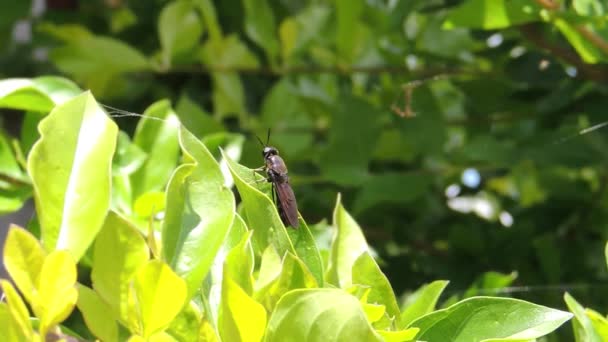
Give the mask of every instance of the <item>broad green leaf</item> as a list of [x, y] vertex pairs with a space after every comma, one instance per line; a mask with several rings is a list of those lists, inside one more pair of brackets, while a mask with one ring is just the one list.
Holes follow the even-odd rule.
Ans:
[[20, 341], [32, 341], [35, 334], [31, 324], [28, 309], [16, 290], [8, 280], [0, 279], [0, 285], [6, 302], [10, 325], [9, 328], [9, 332], [14, 339], [15, 342]]
[[440, 280], [422, 286], [415, 292], [407, 297], [401, 308], [401, 314], [398, 323], [398, 327], [403, 328], [408, 327], [411, 322], [435, 310], [436, 304], [441, 294], [449, 282]]
[[30, 79], [22, 78], [5, 79], [0, 81], [0, 107], [43, 112], [48, 112], [52, 110], [54, 106], [62, 103], [82, 92], [73, 82], [63, 78], [50, 76], [45, 76]]
[[41, 137], [33, 147], [28, 159], [28, 171], [34, 184], [36, 208], [40, 223], [43, 245], [48, 251], [66, 249], [71, 252], [75, 260], [79, 260], [92, 242], [103, 223], [110, 203], [110, 171], [117, 135], [117, 126], [106, 115], [89, 92], [86, 92], [56, 107], [39, 125]]
[[277, 30], [275, 22], [275, 18], [271, 7], [267, 0], [246, 0], [242, 2], [245, 12], [245, 22], [244, 20], [245, 31], [250, 38], [264, 49], [269, 61], [271, 65], [276, 64], [276, 60], [279, 50], [279, 46], [277, 36]]
[[32, 304], [32, 298], [36, 291], [36, 284], [38, 284], [38, 280], [46, 254], [39, 242], [30, 232], [12, 224], [9, 228], [4, 247], [4, 264], [10, 276], [17, 286], [20, 291], [28, 302]]
[[94, 243], [93, 262], [91, 276], [94, 289], [109, 306], [114, 317], [127, 326], [127, 308], [129, 283], [135, 272], [147, 262], [149, 257], [149, 252], [144, 239], [134, 226], [114, 212], [109, 212], [103, 227]]
[[68, 251], [52, 251], [45, 259], [41, 269], [36, 288], [37, 291], [33, 297], [32, 307], [35, 314], [40, 320], [40, 332], [42, 336], [46, 336], [46, 333], [52, 328], [67, 318], [72, 311], [77, 302], [78, 292], [76, 288], [76, 280], [77, 274], [74, 260]]
[[263, 306], [254, 300], [241, 288], [233, 281], [227, 273], [224, 273], [222, 291], [222, 301], [219, 314], [218, 325], [218, 330], [223, 341], [232, 341], [236, 342], [241, 341], [261, 341], [264, 334], [267, 318], [266, 311]]
[[129, 288], [129, 297], [134, 299], [131, 314], [135, 319], [138, 333], [147, 338], [153, 334], [165, 328], [175, 317], [179, 313], [186, 301], [187, 291], [187, 287], [185, 281], [172, 271], [169, 266], [158, 260], [151, 260], [146, 265], [139, 269], [135, 275]]
[[588, 316], [585, 311], [584, 307], [579, 304], [567, 291], [564, 295], [564, 299], [570, 311], [574, 314], [574, 318], [572, 321], [573, 326], [575, 335], [577, 337], [577, 341], [593, 342], [597, 342], [604, 341], [594, 327], [593, 322]]
[[300, 341], [382, 341], [381, 337], [376, 333], [367, 321], [365, 315], [357, 298], [341, 290], [335, 289], [302, 289], [289, 292], [280, 299], [269, 320], [265, 338], [268, 342], [289, 340]]
[[299, 229], [289, 229], [288, 232], [290, 239], [293, 244], [298, 257], [307, 267], [319, 285], [319, 287], [323, 287], [323, 281], [324, 275], [323, 262], [314, 238], [304, 219], [299, 219]]
[[117, 75], [122, 73], [149, 70], [151, 70], [151, 63], [138, 50], [123, 42], [109, 37], [94, 36], [76, 40], [53, 50], [50, 54], [50, 58], [59, 70], [86, 82], [89, 87], [101, 92], [108, 89], [110, 80]]
[[319, 164], [325, 177], [339, 185], [359, 185], [369, 177], [368, 164], [374, 149], [375, 142], [378, 138], [381, 130], [380, 121], [382, 112], [361, 98], [346, 96], [341, 98], [333, 110], [332, 125], [329, 134], [329, 141], [327, 147], [320, 156]]
[[194, 5], [191, 1], [181, 0], [177, 0], [167, 4], [161, 11], [158, 23], [158, 33], [162, 50], [163, 60], [163, 64], [167, 67], [171, 66], [172, 58], [188, 52], [198, 45], [199, 40], [203, 32], [203, 25]]
[[370, 286], [371, 290], [367, 298], [367, 303], [380, 304], [385, 306], [390, 318], [396, 319], [400, 316], [400, 312], [395, 295], [389, 281], [368, 251], [365, 251], [358, 257], [352, 266], [352, 284], [356, 284]]
[[251, 244], [251, 238], [252, 232], [248, 231], [237, 245], [228, 252], [224, 264], [224, 273], [228, 273], [226, 274], [250, 296], [253, 292], [253, 279], [252, 275], [254, 270], [254, 253]]
[[326, 276], [327, 281], [342, 288], [349, 288], [352, 284], [352, 274], [353, 266], [358, 258], [370, 249], [359, 226], [341, 204], [341, 197], [338, 196], [333, 215], [334, 236], [332, 242], [329, 264]]
[[464, 341], [482, 341], [492, 339], [503, 341], [517, 341], [534, 339], [548, 334], [556, 329], [572, 317], [572, 314], [523, 301], [509, 298], [473, 297], [457, 303], [446, 309], [438, 310], [422, 317], [411, 323], [411, 327], [420, 328], [420, 332], [417, 336], [417, 340], [436, 341], [450, 340], [455, 342]]
[[337, 21], [336, 44], [338, 52], [342, 58], [349, 62], [354, 62], [354, 49], [358, 42], [356, 31], [361, 29], [362, 22], [359, 17], [362, 15], [365, 8], [365, 2], [363, 1], [338, 0], [336, 3], [336, 11]]
[[185, 169], [180, 168], [176, 171], [168, 189], [166, 217], [163, 223], [163, 253], [164, 258], [177, 274], [184, 278], [188, 286], [188, 293], [191, 297], [201, 285], [234, 220], [235, 204], [232, 192], [224, 186], [224, 180], [219, 165], [204, 145], [182, 126], [179, 135], [180, 144], [185, 155], [196, 163], [188, 175], [184, 175]]
[[254, 171], [243, 166], [233, 161], [223, 153], [223, 157], [228, 163], [229, 168], [243, 202], [245, 216], [249, 229], [253, 229], [253, 243], [254, 251], [259, 254], [263, 250], [270, 244], [274, 245], [280, 255], [284, 255], [285, 252], [295, 253], [295, 250], [284, 225], [279, 216], [276, 208], [269, 197], [256, 188], [256, 183], [259, 183], [261, 177], [255, 176]]
[[[182, 94], [177, 103], [175, 110], [182, 124], [196, 136], [200, 138], [208, 134], [226, 131], [222, 124], [216, 120], [206, 111], [195, 102], [186, 94]], [[212, 153], [216, 153], [212, 149], [208, 147]]]
[[179, 153], [178, 134], [180, 124], [177, 116], [172, 109], [168, 100], [163, 100], [155, 103], [148, 107], [143, 115], [147, 117], [157, 118], [155, 119], [141, 119], [134, 134], [133, 142], [144, 152], [149, 156], [144, 163], [136, 172], [131, 175], [131, 181], [133, 188], [133, 197], [136, 199], [145, 192], [152, 191], [163, 191], [176, 165]]
[[113, 316], [108, 314], [111, 310], [107, 303], [93, 290], [83, 285], [78, 284], [78, 297], [77, 306], [83, 317], [88, 329], [98, 338], [103, 341], [118, 341], [118, 326], [116, 321]]
[[524, 0], [468, 0], [463, 2], [460, 6], [452, 10], [448, 15], [444, 24], [444, 28], [462, 27], [486, 29], [486, 30], [499, 29], [534, 21], [540, 21], [540, 5], [536, 2], [532, 2]]
[[274, 280], [256, 293], [255, 299], [264, 305], [269, 312], [273, 311], [276, 304], [284, 294], [291, 290], [309, 288], [318, 288], [319, 286], [317, 282], [304, 263], [291, 253], [286, 253], [284, 257], [281, 265], [276, 268], [281, 272]]

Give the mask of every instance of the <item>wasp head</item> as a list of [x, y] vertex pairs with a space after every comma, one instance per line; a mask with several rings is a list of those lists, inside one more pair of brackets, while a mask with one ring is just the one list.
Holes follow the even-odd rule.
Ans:
[[265, 146], [262, 153], [264, 157], [264, 158], [268, 158], [269, 156], [278, 155], [278, 151], [276, 148], [269, 146]]

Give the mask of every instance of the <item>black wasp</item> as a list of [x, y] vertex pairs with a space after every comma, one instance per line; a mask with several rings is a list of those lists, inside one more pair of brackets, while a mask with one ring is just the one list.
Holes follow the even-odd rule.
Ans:
[[267, 181], [272, 184], [273, 199], [276, 203], [279, 215], [285, 225], [295, 228], [299, 226], [297, 205], [295, 196], [289, 182], [288, 171], [284, 161], [279, 155], [278, 150], [274, 147], [268, 145], [270, 134], [269, 129], [266, 145], [256, 136], [257, 140], [263, 145], [263, 150], [262, 154], [266, 165], [259, 169], [265, 171], [267, 175]]

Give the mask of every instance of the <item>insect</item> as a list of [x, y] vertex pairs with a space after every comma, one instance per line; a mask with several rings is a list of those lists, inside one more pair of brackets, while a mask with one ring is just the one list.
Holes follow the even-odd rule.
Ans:
[[279, 215], [283, 223], [297, 229], [299, 225], [296, 199], [289, 182], [288, 171], [284, 161], [279, 155], [278, 150], [274, 147], [268, 145], [270, 134], [269, 129], [265, 145], [260, 138], [256, 137], [263, 147], [262, 155], [264, 156], [265, 165], [259, 169], [265, 171], [267, 175], [267, 181], [272, 184], [272, 189], [273, 199], [276, 203]]

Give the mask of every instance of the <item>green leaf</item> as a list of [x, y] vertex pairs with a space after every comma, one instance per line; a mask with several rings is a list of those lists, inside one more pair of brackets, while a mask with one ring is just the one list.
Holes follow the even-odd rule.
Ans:
[[444, 24], [444, 28], [462, 27], [486, 29], [486, 30], [499, 29], [530, 22], [540, 20], [540, 14], [541, 6], [536, 2], [532, 2], [525, 0], [467, 0], [449, 13]]
[[352, 284], [352, 274], [353, 266], [362, 253], [368, 252], [369, 248], [362, 232], [359, 226], [341, 204], [341, 197], [338, 195], [333, 215], [334, 236], [332, 242], [329, 264], [326, 276], [327, 281], [342, 288], [349, 288]]
[[46, 333], [52, 328], [67, 318], [72, 311], [77, 302], [78, 292], [76, 288], [76, 265], [73, 258], [68, 251], [53, 251], [45, 259], [41, 269], [32, 305], [33, 311], [40, 321], [40, 332], [42, 336], [46, 336]]
[[373, 106], [359, 98], [346, 96], [339, 101], [333, 110], [332, 125], [330, 130], [328, 147], [322, 152], [319, 162], [323, 175], [337, 184], [346, 186], [359, 185], [369, 176], [368, 163], [374, 150], [375, 142], [379, 136], [381, 128], [380, 120], [381, 112]]
[[110, 169], [117, 136], [117, 126], [106, 115], [89, 92], [86, 92], [56, 107], [39, 125], [41, 137], [33, 147], [28, 159], [28, 170], [34, 186], [36, 207], [40, 223], [43, 244], [47, 250], [68, 249], [76, 260], [80, 259], [91, 243], [102, 225], [110, 203]]
[[449, 282], [440, 280], [422, 286], [415, 292], [407, 297], [401, 308], [401, 314], [397, 325], [401, 328], [408, 327], [411, 322], [435, 310], [436, 304], [441, 294]]
[[290, 253], [286, 253], [284, 257], [281, 265], [276, 265], [276, 270], [280, 271], [280, 274], [264, 287], [258, 290], [254, 298], [264, 305], [269, 312], [273, 311], [276, 304], [284, 294], [291, 290], [309, 288], [315, 288], [319, 287], [318, 283], [302, 261]]
[[186, 301], [187, 291], [187, 287], [185, 281], [172, 271], [169, 266], [158, 260], [151, 260], [146, 265], [139, 269], [135, 275], [129, 288], [129, 294], [130, 302], [134, 303], [131, 309], [131, 317], [135, 318], [138, 333], [147, 338], [153, 334], [165, 328], [175, 317], [179, 313]]
[[303, 262], [314, 277], [319, 286], [323, 287], [324, 277], [323, 261], [317, 247], [316, 242], [309, 228], [303, 219], [299, 219], [299, 229], [291, 229], [287, 231], [299, 259]]
[[274, 15], [270, 6], [267, 0], [246, 0], [242, 2], [245, 12], [245, 31], [250, 38], [264, 49], [271, 65], [275, 64], [279, 50], [279, 46], [277, 36], [277, 30]]
[[375, 332], [367, 321], [365, 315], [357, 298], [343, 291], [335, 289], [306, 289], [288, 292], [279, 301], [269, 320], [265, 340], [269, 342], [290, 340], [301, 341], [382, 341], [381, 337]]
[[168, 188], [166, 217], [163, 223], [163, 257], [175, 271], [179, 275], [185, 279], [188, 286], [188, 293], [191, 297], [200, 286], [224, 240], [233, 222], [235, 210], [235, 202], [232, 192], [224, 186], [224, 179], [218, 163], [202, 143], [182, 126], [179, 135], [180, 144], [185, 155], [196, 163], [194, 167], [180, 168], [176, 170]]
[[34, 332], [30, 321], [28, 309], [16, 290], [8, 280], [0, 279], [0, 286], [4, 295], [9, 315], [9, 334], [15, 338], [14, 341], [33, 341]]
[[258, 254], [270, 244], [274, 245], [279, 255], [283, 255], [288, 251], [295, 254], [294, 247], [273, 203], [270, 198], [258, 190], [255, 186], [263, 178], [260, 176], [255, 176], [254, 170], [245, 167], [233, 161], [223, 152], [223, 157], [227, 162], [231, 173], [242, 200], [246, 219], [249, 228], [253, 230], [253, 245], [254, 249]]
[[509, 298], [473, 297], [455, 304], [446, 309], [436, 311], [413, 322], [410, 326], [420, 328], [420, 332], [416, 339], [430, 341], [440, 341], [447, 340], [456, 342], [463, 341], [480, 341], [490, 339], [498, 339], [502, 341], [515, 340], [513, 341], [530, 340], [544, 336], [556, 329], [572, 317], [572, 314], [523, 301]]
[[118, 325], [111, 315], [107, 314], [112, 310], [95, 291], [83, 285], [78, 284], [78, 297], [77, 306], [82, 315], [89, 330], [98, 338], [103, 341], [118, 341]]
[[178, 101], [175, 110], [182, 124], [196, 136], [200, 138], [208, 134], [225, 131], [225, 129], [221, 123], [217, 121], [207, 112], [185, 94], [183, 94]]
[[9, 228], [4, 247], [4, 264], [9, 274], [27, 301], [32, 304], [32, 297], [36, 291], [36, 287], [44, 259], [46, 255], [39, 242], [31, 233], [12, 224]]
[[358, 42], [355, 32], [361, 29], [362, 21], [358, 18], [362, 15], [365, 8], [365, 2], [362, 1], [337, 0], [336, 3], [337, 27], [336, 38], [336, 42], [338, 53], [349, 62], [354, 62], [354, 49]]
[[109, 81], [118, 74], [138, 71], [151, 70], [151, 65], [144, 55], [134, 48], [121, 41], [109, 37], [95, 36], [76, 40], [64, 46], [55, 49], [50, 53], [50, 57], [59, 70], [86, 82], [89, 86], [98, 91], [104, 91], [109, 85]]
[[109, 212], [103, 227], [94, 243], [93, 262], [91, 276], [94, 289], [105, 302], [110, 306], [113, 316], [127, 326], [128, 322], [127, 308], [129, 283], [136, 271], [148, 261], [149, 252], [144, 239], [134, 226], [114, 212]]
[[147, 117], [158, 118], [156, 119], [143, 119], [139, 121], [134, 135], [133, 142], [143, 151], [149, 156], [142, 166], [136, 172], [131, 175], [131, 181], [133, 188], [133, 196], [135, 199], [144, 193], [150, 191], [159, 191], [163, 190], [176, 165], [179, 153], [178, 137], [179, 121], [176, 115], [172, 109], [169, 101], [165, 100], [161, 100], [153, 104], [147, 108], [143, 115]]
[[253, 279], [252, 275], [254, 270], [254, 253], [251, 244], [251, 238], [252, 232], [248, 231], [237, 245], [228, 252], [224, 264], [224, 272], [249, 295], [251, 295], [253, 291]]
[[574, 330], [575, 336], [577, 337], [577, 341], [596, 342], [604, 341], [596, 330], [591, 319], [587, 315], [584, 308], [567, 292], [564, 295], [564, 299], [570, 311], [574, 314], [574, 318], [572, 322]]
[[0, 107], [43, 112], [49, 112], [54, 106], [62, 103], [82, 92], [76, 84], [66, 79], [60, 77], [46, 76], [31, 79], [19, 78], [0, 80]]
[[172, 57], [178, 56], [191, 51], [198, 44], [203, 31], [203, 25], [194, 4], [190, 1], [182, 0], [177, 0], [167, 4], [161, 11], [158, 23], [158, 31], [163, 57], [163, 65], [170, 66], [172, 61]]
[[224, 273], [222, 289], [222, 301], [219, 314], [218, 325], [220, 336], [223, 341], [260, 341], [263, 337], [267, 319], [267, 315], [263, 306], [254, 300], [230, 278], [228, 274]]
[[391, 318], [395, 319], [400, 316], [400, 312], [395, 295], [389, 281], [368, 251], [365, 251], [357, 258], [352, 267], [352, 284], [366, 285], [371, 287], [371, 290], [367, 298], [367, 303], [381, 304], [386, 307], [386, 311]]

